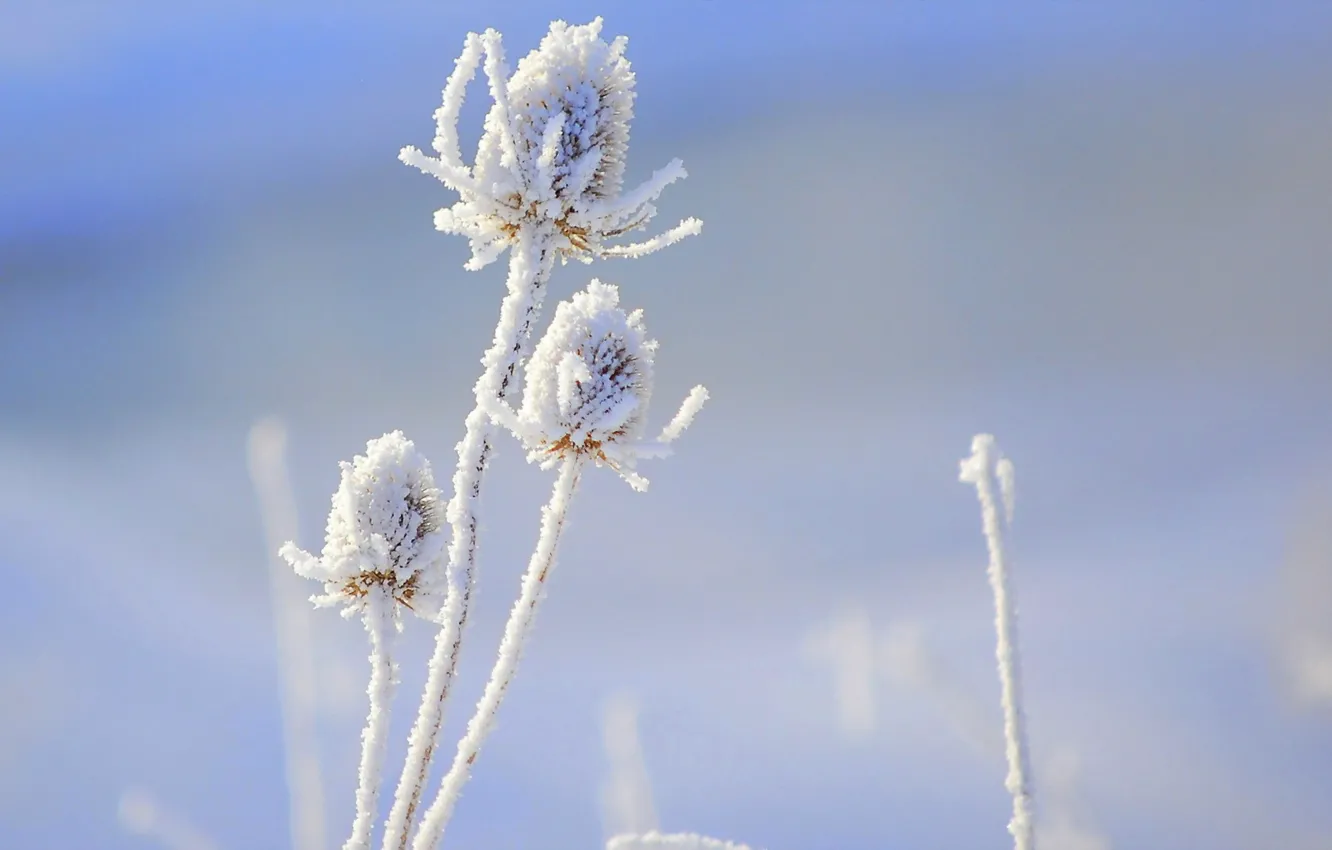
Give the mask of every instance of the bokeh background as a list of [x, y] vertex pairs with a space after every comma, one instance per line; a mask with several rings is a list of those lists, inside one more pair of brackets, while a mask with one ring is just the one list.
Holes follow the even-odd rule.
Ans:
[[[627, 33], [640, 83], [630, 180], [680, 155], [691, 176], [666, 192], [658, 226], [697, 214], [705, 234], [648, 259], [557, 268], [552, 293], [562, 299], [595, 275], [620, 285], [660, 340], [657, 417], [699, 381], [714, 399], [671, 459], [646, 467], [653, 490], [638, 496], [606, 470], [588, 477], [533, 644], [449, 833], [453, 847], [596, 848], [616, 822], [603, 791], [625, 780], [666, 830], [697, 830], [775, 850], [1006, 847], [991, 600], [974, 494], [955, 479], [973, 432], [993, 431], [1018, 469], [1012, 548], [1043, 847], [1055, 850], [1332, 848], [1332, 5], [1320, 2], [766, 2], [163, 2], [10, 0], [0, 12], [0, 847], [142, 849], [160, 840], [220, 850], [290, 847], [275, 615], [313, 588], [270, 580], [268, 544], [245, 453], [253, 425], [284, 433], [300, 543], [316, 548], [340, 461], [386, 430], [404, 428], [446, 478], [502, 289], [503, 265], [465, 273], [465, 242], [432, 231], [430, 213], [453, 196], [394, 158], [401, 145], [429, 143], [439, 92], [468, 29], [500, 28], [514, 60], [536, 44], [550, 19], [606, 17], [608, 34]], [[504, 445], [487, 488], [480, 597], [448, 738], [456, 737], [489, 667], [550, 480]], [[325, 610], [310, 614], [327, 847], [339, 846], [350, 821], [365, 673], [361, 629]], [[409, 623], [390, 765], [400, 756], [431, 636]], [[463, 140], [478, 137], [484, 91], [473, 85]]]

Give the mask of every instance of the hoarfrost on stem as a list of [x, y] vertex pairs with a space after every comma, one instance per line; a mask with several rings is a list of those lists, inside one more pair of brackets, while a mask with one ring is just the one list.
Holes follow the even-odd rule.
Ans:
[[973, 438], [971, 456], [961, 461], [959, 480], [975, 485], [981, 508], [983, 529], [989, 554], [988, 574], [995, 602], [997, 639], [996, 656], [1001, 685], [1001, 701], [1004, 718], [1005, 751], [1008, 764], [1005, 786], [1013, 799], [1013, 816], [1009, 826], [1017, 850], [1034, 850], [1031, 774], [1022, 701], [1017, 633], [1017, 613], [1010, 586], [999, 503], [995, 493], [995, 483], [997, 479], [1006, 517], [1010, 521], [1014, 504], [1014, 470], [1010, 461], [999, 453], [993, 435], [981, 434]]
[[500, 705], [512, 681], [544, 594], [547, 580], [556, 565], [559, 545], [567, 522], [568, 512], [581, 475], [582, 457], [572, 456], [564, 461], [549, 501], [543, 509], [539, 538], [522, 581], [520, 592], [506, 624], [497, 659], [478, 705], [458, 746], [452, 766], [442, 781], [437, 796], [425, 814], [413, 843], [414, 850], [431, 850], [438, 846], [481, 747], [494, 725]]
[[[465, 556], [461, 541], [475, 539], [474, 506], [486, 453], [468, 451], [475, 434], [486, 434], [472, 419], [486, 415], [512, 428], [546, 469], [559, 463], [578, 466], [585, 460], [612, 466], [637, 489], [644, 489], [648, 482], [632, 470], [639, 457], [668, 455], [670, 443], [686, 429], [707, 398], [706, 390], [696, 386], [674, 419], [654, 442], [641, 438], [651, 387], [655, 341], [647, 339], [639, 311], [629, 315], [618, 307], [618, 289], [593, 280], [586, 291], [558, 306], [555, 318], [527, 366], [523, 408], [518, 412], [504, 402], [504, 385], [486, 392], [486, 375], [477, 386], [478, 408], [469, 419], [469, 435], [459, 447], [460, 458], [476, 457], [477, 466], [460, 465], [448, 517], [456, 529], [463, 522], [470, 537], [456, 536], [450, 550], [450, 563]], [[391, 838], [404, 846], [442, 719], [442, 705], [457, 656], [462, 624], [454, 627], [457, 595], [451, 586], [442, 631], [432, 660], [423, 707], [409, 742], [409, 754], [386, 831], [386, 850]], [[456, 759], [424, 821], [414, 847], [432, 847], [442, 833], [473, 761], [516, 666], [517, 650], [502, 655]], [[521, 644], [527, 629], [526, 620], [513, 638]], [[467, 481], [472, 483], [468, 497], [458, 497]]]
[[632, 469], [639, 455], [666, 455], [669, 441], [684, 431], [705, 400], [707, 391], [697, 386], [661, 438], [652, 442], [641, 438], [652, 387], [655, 341], [648, 339], [640, 311], [627, 313], [619, 307], [617, 288], [595, 280], [582, 292], [558, 306], [550, 328], [538, 344], [527, 369], [522, 408], [517, 411], [497, 399], [483, 409], [514, 431], [544, 468], [561, 467], [550, 502], [543, 511], [540, 535], [506, 628], [495, 666], [450, 768], [413, 841], [414, 850], [431, 850], [438, 845], [514, 675], [556, 557], [569, 508], [585, 462], [610, 465], [639, 490], [647, 485]]
[[[543, 40], [510, 75], [499, 33], [468, 34], [435, 116], [434, 158], [411, 146], [403, 149], [399, 159], [433, 176], [459, 193], [458, 203], [435, 214], [436, 228], [468, 237], [473, 253], [465, 268], [482, 269], [511, 246], [509, 276], [492, 345], [483, 357], [484, 371], [475, 388], [478, 405], [467, 418], [447, 513], [452, 532], [447, 569], [448, 592], [425, 687], [386, 831], [384, 849], [405, 848], [437, 744], [458, 663], [476, 578], [478, 511], [482, 482], [492, 449], [493, 423], [481, 407], [503, 400], [528, 349], [554, 259], [643, 256], [700, 231], [702, 223], [692, 217], [664, 233], [637, 245], [609, 246], [604, 241], [644, 227], [656, 212], [653, 203], [665, 187], [686, 174], [677, 159], [633, 191], [622, 192], [634, 93], [624, 37], [607, 44], [601, 37], [601, 18], [581, 27], [556, 20]], [[483, 63], [492, 101], [473, 166], [463, 164], [456, 124], [467, 86]]]
[[554, 255], [528, 227], [520, 230], [511, 254], [506, 289], [492, 343], [483, 358], [484, 370], [473, 389], [478, 403], [465, 420], [465, 435], [457, 446], [458, 459], [453, 478], [453, 493], [444, 512], [451, 530], [446, 573], [447, 594], [439, 620], [443, 627], [437, 634], [421, 704], [408, 741], [408, 751], [385, 831], [384, 850], [403, 850], [409, 842], [411, 823], [422, 795], [443, 722], [445, 708], [457, 668], [475, 580], [478, 545], [479, 507], [482, 480], [491, 454], [494, 427], [483, 409], [486, 404], [503, 399], [510, 389], [521, 358], [529, 343], [531, 328], [538, 317]]

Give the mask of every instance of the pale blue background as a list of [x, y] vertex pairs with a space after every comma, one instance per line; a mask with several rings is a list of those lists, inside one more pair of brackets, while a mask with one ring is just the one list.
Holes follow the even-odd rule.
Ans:
[[[446, 477], [501, 290], [502, 266], [464, 273], [464, 241], [432, 232], [429, 213], [452, 196], [394, 159], [402, 144], [428, 145], [439, 92], [467, 29], [500, 28], [514, 60], [536, 43], [550, 18], [606, 15], [608, 33], [628, 33], [640, 87], [630, 179], [681, 155], [692, 176], [667, 192], [658, 226], [698, 214], [705, 235], [647, 260], [558, 269], [552, 291], [563, 298], [594, 274], [619, 284], [660, 340], [658, 418], [697, 381], [715, 397], [674, 458], [648, 466], [652, 492], [634, 496], [606, 470], [588, 478], [532, 649], [450, 830], [451, 846], [481, 849], [599, 847], [600, 706], [615, 691], [638, 696], [645, 754], [664, 828], [705, 831], [777, 850], [1006, 847], [1003, 765], [967, 741], [930, 691], [877, 680], [872, 730], [858, 738], [839, 728], [830, 674], [801, 649], [812, 632], [857, 609], [881, 631], [911, 621], [998, 737], [990, 604], [974, 496], [954, 480], [972, 433], [991, 429], [1017, 463], [1020, 497], [1013, 542], [1038, 798], [1055, 752], [1077, 751], [1083, 823], [1118, 849], [1332, 848], [1332, 704], [1291, 698], [1288, 646], [1332, 620], [1330, 549], [1300, 544], [1302, 531], [1332, 524], [1332, 6], [1324, 3], [1158, 2], [523, 3], [17, 2], [0, 11], [0, 847], [145, 848], [115, 820], [121, 790], [143, 786], [227, 850], [286, 846], [286, 807], [265, 547], [245, 465], [245, 433], [264, 414], [287, 419], [304, 546], [317, 547], [337, 465], [385, 429], [405, 428]], [[507, 446], [488, 489], [481, 594], [455, 727], [481, 686], [549, 481]], [[341, 841], [349, 820], [364, 676], [358, 627], [318, 611], [330, 841]], [[413, 712], [428, 635], [410, 628], [399, 721]], [[480, 88], [464, 114], [466, 140], [479, 134]]]

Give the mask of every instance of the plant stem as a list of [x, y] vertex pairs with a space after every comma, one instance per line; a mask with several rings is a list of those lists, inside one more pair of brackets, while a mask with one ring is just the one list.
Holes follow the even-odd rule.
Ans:
[[325, 820], [322, 774], [316, 733], [317, 695], [308, 598], [289, 568], [276, 554], [284, 542], [297, 536], [297, 520], [295, 503], [285, 461], [286, 431], [280, 420], [270, 419], [255, 423], [250, 432], [248, 444], [249, 471], [260, 506], [269, 555], [270, 590], [277, 647], [286, 784], [289, 796], [289, 820], [290, 846], [295, 850], [326, 850]]
[[356, 813], [351, 836], [344, 845], [344, 850], [366, 850], [370, 847], [373, 822], [376, 814], [387, 742], [393, 693], [396, 685], [396, 668], [391, 656], [391, 643], [395, 629], [392, 607], [395, 603], [391, 596], [377, 589], [366, 597], [365, 623], [371, 644], [370, 662], [371, 672], [368, 688], [369, 707], [366, 725], [362, 733], [362, 749], [356, 803]]
[[511, 611], [500, 646], [497, 660], [476, 710], [458, 747], [451, 769], [442, 782], [437, 796], [424, 816], [413, 844], [414, 850], [430, 850], [438, 845], [483, 742], [492, 728], [500, 705], [514, 676], [541, 600], [546, 581], [554, 566], [569, 507], [578, 484], [582, 462], [576, 453], [564, 459], [550, 500], [543, 509], [540, 535], [522, 582], [520, 594]]
[[520, 230], [511, 251], [506, 291], [492, 343], [482, 359], [484, 370], [475, 387], [477, 404], [465, 420], [466, 436], [458, 445], [458, 463], [453, 479], [453, 493], [445, 513], [452, 528], [447, 571], [449, 589], [441, 617], [442, 623], [428, 667], [428, 676], [417, 717], [409, 737], [408, 751], [385, 830], [383, 850], [406, 850], [413, 820], [421, 799], [440, 734], [451, 684], [456, 675], [461, 645], [476, 579], [478, 511], [482, 480], [491, 453], [494, 426], [484, 409], [484, 400], [504, 398], [512, 387], [517, 366], [530, 343], [531, 329], [539, 315], [554, 258], [546, 231]]
[[[1016, 850], [1035, 850], [1029, 760], [1022, 704], [1018, 650], [1016, 607], [1012, 599], [1004, 550], [1003, 530], [993, 484], [996, 450], [993, 436], [979, 434], [973, 441], [972, 454], [962, 465], [962, 480], [975, 485], [981, 506], [983, 532], [986, 539], [989, 556], [987, 571], [995, 601], [997, 642], [996, 655], [1001, 685], [1001, 698], [1004, 720], [1005, 747], [1008, 769], [1005, 785], [1013, 799], [1013, 816], [1008, 828], [1014, 838]], [[1011, 466], [1005, 462], [1004, 474], [1001, 480], [1006, 498], [1006, 507], [1011, 513]]]

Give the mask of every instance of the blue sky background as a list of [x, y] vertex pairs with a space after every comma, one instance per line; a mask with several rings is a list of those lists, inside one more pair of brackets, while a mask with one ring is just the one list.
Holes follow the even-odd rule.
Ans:
[[[1006, 847], [991, 609], [974, 495], [954, 480], [972, 433], [992, 430], [1017, 465], [1019, 500], [1013, 543], [1039, 811], [1078, 828], [1047, 848], [1332, 848], [1332, 449], [1332, 166], [1332, 7], [1321, 3], [763, 3], [360, 3], [68, 3], [7, 6], [0, 42], [0, 583], [0, 847], [150, 847], [116, 823], [123, 790], [142, 786], [226, 850], [287, 846], [286, 803], [265, 542], [245, 463], [245, 434], [264, 415], [286, 420], [303, 546], [317, 546], [338, 466], [383, 431], [403, 427], [447, 478], [480, 353], [490, 335], [504, 271], [463, 272], [466, 246], [429, 226], [447, 191], [394, 160], [400, 146], [429, 142], [439, 91], [468, 29], [500, 28], [513, 60], [536, 44], [550, 19], [606, 16], [608, 33], [628, 33], [639, 86], [630, 179], [680, 155], [692, 176], [666, 193], [659, 222], [700, 215], [704, 235], [646, 260], [557, 269], [552, 293], [564, 298], [594, 275], [619, 284], [660, 341], [658, 416], [699, 381], [714, 399], [672, 459], [651, 466], [652, 491], [634, 496], [611, 474], [589, 476], [534, 643], [449, 833], [454, 846], [584, 848], [600, 844], [601, 708], [613, 693], [632, 693], [663, 828], [703, 831], [775, 850]], [[501, 453], [488, 486], [481, 597], [450, 730], [460, 728], [492, 655], [550, 481], [513, 447]], [[350, 817], [364, 672], [360, 630], [328, 612], [315, 612], [330, 839], [340, 842]], [[884, 664], [869, 672], [869, 728], [844, 728], [832, 669], [808, 648], [835, 624], [868, 621], [877, 642], [913, 626], [928, 652], [928, 676]], [[395, 759], [423, 676], [427, 630], [408, 627]], [[463, 122], [474, 142], [484, 100], [475, 89]]]

